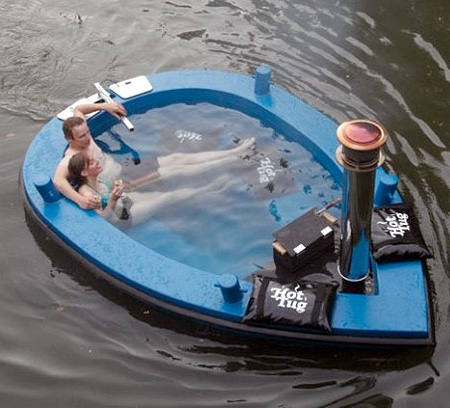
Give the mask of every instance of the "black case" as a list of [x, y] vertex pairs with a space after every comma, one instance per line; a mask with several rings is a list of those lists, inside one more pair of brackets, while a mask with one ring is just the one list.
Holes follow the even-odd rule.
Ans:
[[[334, 251], [334, 231], [327, 220], [320, 216], [316, 215], [317, 209], [315, 208], [301, 216], [273, 234], [276, 244], [273, 251], [274, 262], [278, 273], [290, 272], [295, 273], [301, 272], [302, 268], [309, 263], [314, 261], [323, 254], [330, 251]], [[283, 254], [276, 247], [280, 245], [286, 250]]]

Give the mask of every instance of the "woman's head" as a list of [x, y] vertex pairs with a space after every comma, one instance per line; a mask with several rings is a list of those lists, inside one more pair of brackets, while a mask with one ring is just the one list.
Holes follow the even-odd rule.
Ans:
[[79, 187], [80, 186], [87, 183], [89, 177], [96, 178], [101, 172], [103, 170], [98, 160], [99, 159], [89, 158], [85, 153], [81, 152], [76, 154], [71, 157], [68, 164], [69, 180], [72, 184]]
[[74, 186], [79, 187], [87, 182], [87, 171], [89, 163], [88, 157], [83, 153], [77, 153], [70, 158], [68, 165], [69, 178], [69, 182]]

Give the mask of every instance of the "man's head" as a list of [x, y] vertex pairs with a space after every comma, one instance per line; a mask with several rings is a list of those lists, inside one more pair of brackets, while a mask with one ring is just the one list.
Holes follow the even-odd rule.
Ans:
[[89, 146], [91, 139], [90, 132], [86, 122], [83, 118], [74, 116], [66, 119], [63, 123], [63, 132], [66, 139], [70, 144], [73, 147], [79, 150], [83, 150]]

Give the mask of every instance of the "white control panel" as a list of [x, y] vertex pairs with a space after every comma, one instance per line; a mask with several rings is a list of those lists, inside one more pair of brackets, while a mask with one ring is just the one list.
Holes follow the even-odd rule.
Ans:
[[138, 76], [133, 78], [116, 83], [109, 86], [110, 90], [123, 99], [125, 99], [140, 95], [144, 93], [150, 92], [153, 88], [146, 76]]

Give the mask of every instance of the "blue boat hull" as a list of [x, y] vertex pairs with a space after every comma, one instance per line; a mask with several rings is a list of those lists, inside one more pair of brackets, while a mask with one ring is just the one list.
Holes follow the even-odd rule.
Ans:
[[[47, 204], [35, 187], [36, 180], [52, 176], [66, 146], [61, 129], [61, 120], [54, 118], [37, 134], [26, 154], [22, 171], [22, 183], [26, 206], [30, 213], [57, 242], [89, 268], [125, 291], [156, 306], [197, 320], [241, 333], [273, 338], [300, 339], [324, 343], [378, 344], [389, 345], [431, 345], [434, 341], [426, 271], [422, 260], [378, 264], [374, 263], [374, 278], [377, 289], [375, 293], [366, 295], [340, 292], [336, 294], [330, 318], [332, 334], [323, 334], [297, 328], [251, 326], [242, 323], [248, 307], [252, 291], [252, 283], [245, 280], [239, 282], [244, 294], [240, 302], [226, 302], [218, 285], [219, 276], [169, 259], [138, 243], [91, 211], [84, 211], [68, 200], [63, 199]], [[133, 114], [143, 113], [150, 109], [177, 103], [193, 104], [205, 102], [237, 110], [259, 119], [282, 134], [288, 134], [312, 153], [314, 157], [340, 184], [343, 173], [334, 156], [338, 143], [335, 137], [337, 124], [313, 108], [277, 86], [270, 84], [270, 92], [262, 94], [255, 93], [255, 81], [253, 77], [217, 71], [175, 71], [148, 75], [154, 90], [139, 96], [123, 99], [116, 95], [114, 99], [124, 104], [132, 118]], [[88, 122], [93, 135], [98, 134], [115, 124], [114, 119], [107, 114], [99, 113]], [[375, 181], [377, 186], [386, 172], [379, 168]], [[402, 201], [397, 192], [389, 199], [391, 203]]]

